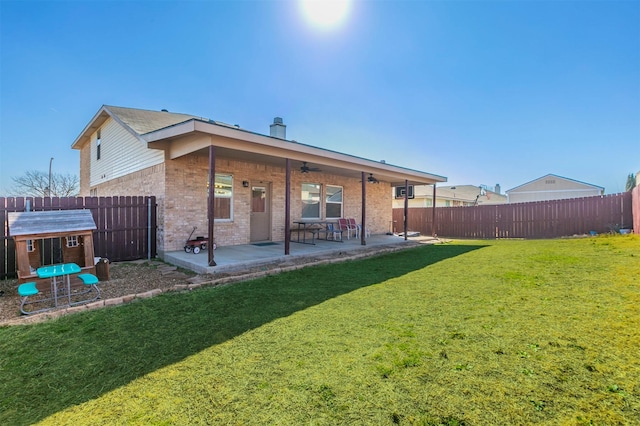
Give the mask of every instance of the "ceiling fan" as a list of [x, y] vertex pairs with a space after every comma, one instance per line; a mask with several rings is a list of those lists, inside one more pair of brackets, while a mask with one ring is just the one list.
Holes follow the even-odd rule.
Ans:
[[379, 183], [379, 181], [378, 179], [374, 177], [372, 173], [370, 173], [367, 179], [368, 182], [371, 183]]
[[306, 161], [301, 163], [303, 164], [302, 165], [300, 169], [301, 173], [316, 172], [320, 171], [322, 170], [316, 167], [310, 167], [308, 166]]

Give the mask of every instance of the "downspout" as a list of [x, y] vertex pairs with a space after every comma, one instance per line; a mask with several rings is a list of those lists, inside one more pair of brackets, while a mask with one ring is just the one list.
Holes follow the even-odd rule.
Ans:
[[408, 237], [407, 235], [408, 231], [408, 180], [405, 180], [405, 184], [404, 189], [405, 189], [404, 200], [404, 240], [407, 241]]
[[288, 157], [285, 161], [285, 228], [285, 255], [290, 255], [290, 190], [291, 182], [290, 184], [291, 172], [291, 161]]
[[366, 237], [365, 239], [366, 229], [366, 183], [367, 181], [364, 170], [361, 173], [362, 196], [361, 217], [361, 230], [360, 235], [361, 241], [361, 245], [366, 245]]
[[208, 266], [216, 266], [216, 263], [214, 259], [214, 226], [215, 210], [214, 206], [215, 192], [215, 147], [212, 145], [209, 146], [209, 185], [207, 210], [208, 224]]

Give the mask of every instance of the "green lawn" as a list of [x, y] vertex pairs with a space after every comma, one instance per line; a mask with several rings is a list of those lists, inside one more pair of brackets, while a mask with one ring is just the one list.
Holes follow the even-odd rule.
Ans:
[[637, 235], [580, 239], [520, 241], [478, 241], [422, 247], [365, 260], [309, 268], [225, 287], [162, 295], [127, 305], [67, 316], [44, 324], [0, 328], [0, 424], [146, 424], [369, 425], [400, 424], [433, 425], [541, 424], [557, 425], [638, 424], [640, 411], [640, 239]]

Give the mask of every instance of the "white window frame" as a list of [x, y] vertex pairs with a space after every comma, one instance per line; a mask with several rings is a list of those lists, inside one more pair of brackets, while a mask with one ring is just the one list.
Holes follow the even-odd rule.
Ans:
[[96, 135], [96, 161], [100, 160], [101, 158], [101, 129], [98, 129]]
[[[317, 220], [321, 219], [322, 211], [322, 204], [323, 185], [319, 183], [307, 182], [303, 182], [301, 186], [301, 220]], [[305, 216], [305, 211], [304, 207], [306, 202], [310, 204], [316, 202], [317, 202], [318, 206], [318, 216]], [[313, 186], [317, 186], [318, 189], [317, 194], [317, 199], [308, 196], [312, 191], [305, 191], [305, 185]]]
[[[324, 213], [326, 219], [335, 219], [342, 218], [344, 213], [343, 209], [344, 205], [344, 187], [339, 185], [333, 185], [327, 184], [325, 187], [325, 195], [324, 200], [325, 198]], [[329, 200], [329, 188], [338, 188], [341, 195], [340, 201]], [[328, 211], [328, 205], [340, 205], [340, 211], [338, 216], [329, 216]]]
[[[226, 198], [230, 199], [230, 209], [229, 218], [214, 218], [214, 223], [232, 222], [234, 215], [234, 177], [232, 174], [220, 173], [216, 173], [215, 176], [214, 185], [215, 191], [214, 198], [218, 199], [222, 198]], [[230, 179], [230, 183], [219, 181], [218, 182], [218, 178], [222, 178], [227, 177]]]
[[66, 247], [70, 248], [77, 247], [79, 246], [79, 242], [77, 234], [72, 236], [69, 236], [65, 237], [66, 241]]

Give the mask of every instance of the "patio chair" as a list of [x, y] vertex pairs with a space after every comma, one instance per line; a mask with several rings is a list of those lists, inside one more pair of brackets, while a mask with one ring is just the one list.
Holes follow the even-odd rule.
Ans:
[[343, 233], [346, 232], [347, 238], [348, 239], [350, 239], [351, 233], [353, 233], [355, 237], [356, 228], [349, 225], [349, 221], [345, 218], [340, 218], [342, 219], [338, 219], [338, 225], [340, 229], [341, 229]]
[[[358, 239], [360, 235], [361, 225], [357, 224], [355, 219], [353, 218], [349, 218], [348, 220], [348, 224], [351, 229], [354, 230], [355, 238]], [[368, 233], [368, 229], [366, 230], [367, 234], [365, 236], [369, 237]]]
[[335, 241], [342, 241], [343, 239], [342, 237], [343, 233], [342, 229], [341, 229], [333, 223], [327, 223], [326, 228], [326, 239], [329, 240], [330, 238]]
[[[356, 238], [359, 238], [361, 234], [362, 230], [362, 226], [361, 224], [357, 224], [356, 227]], [[370, 232], [369, 228], [365, 228], [364, 233], [365, 231], [365, 238], [371, 237], [370, 236]]]

